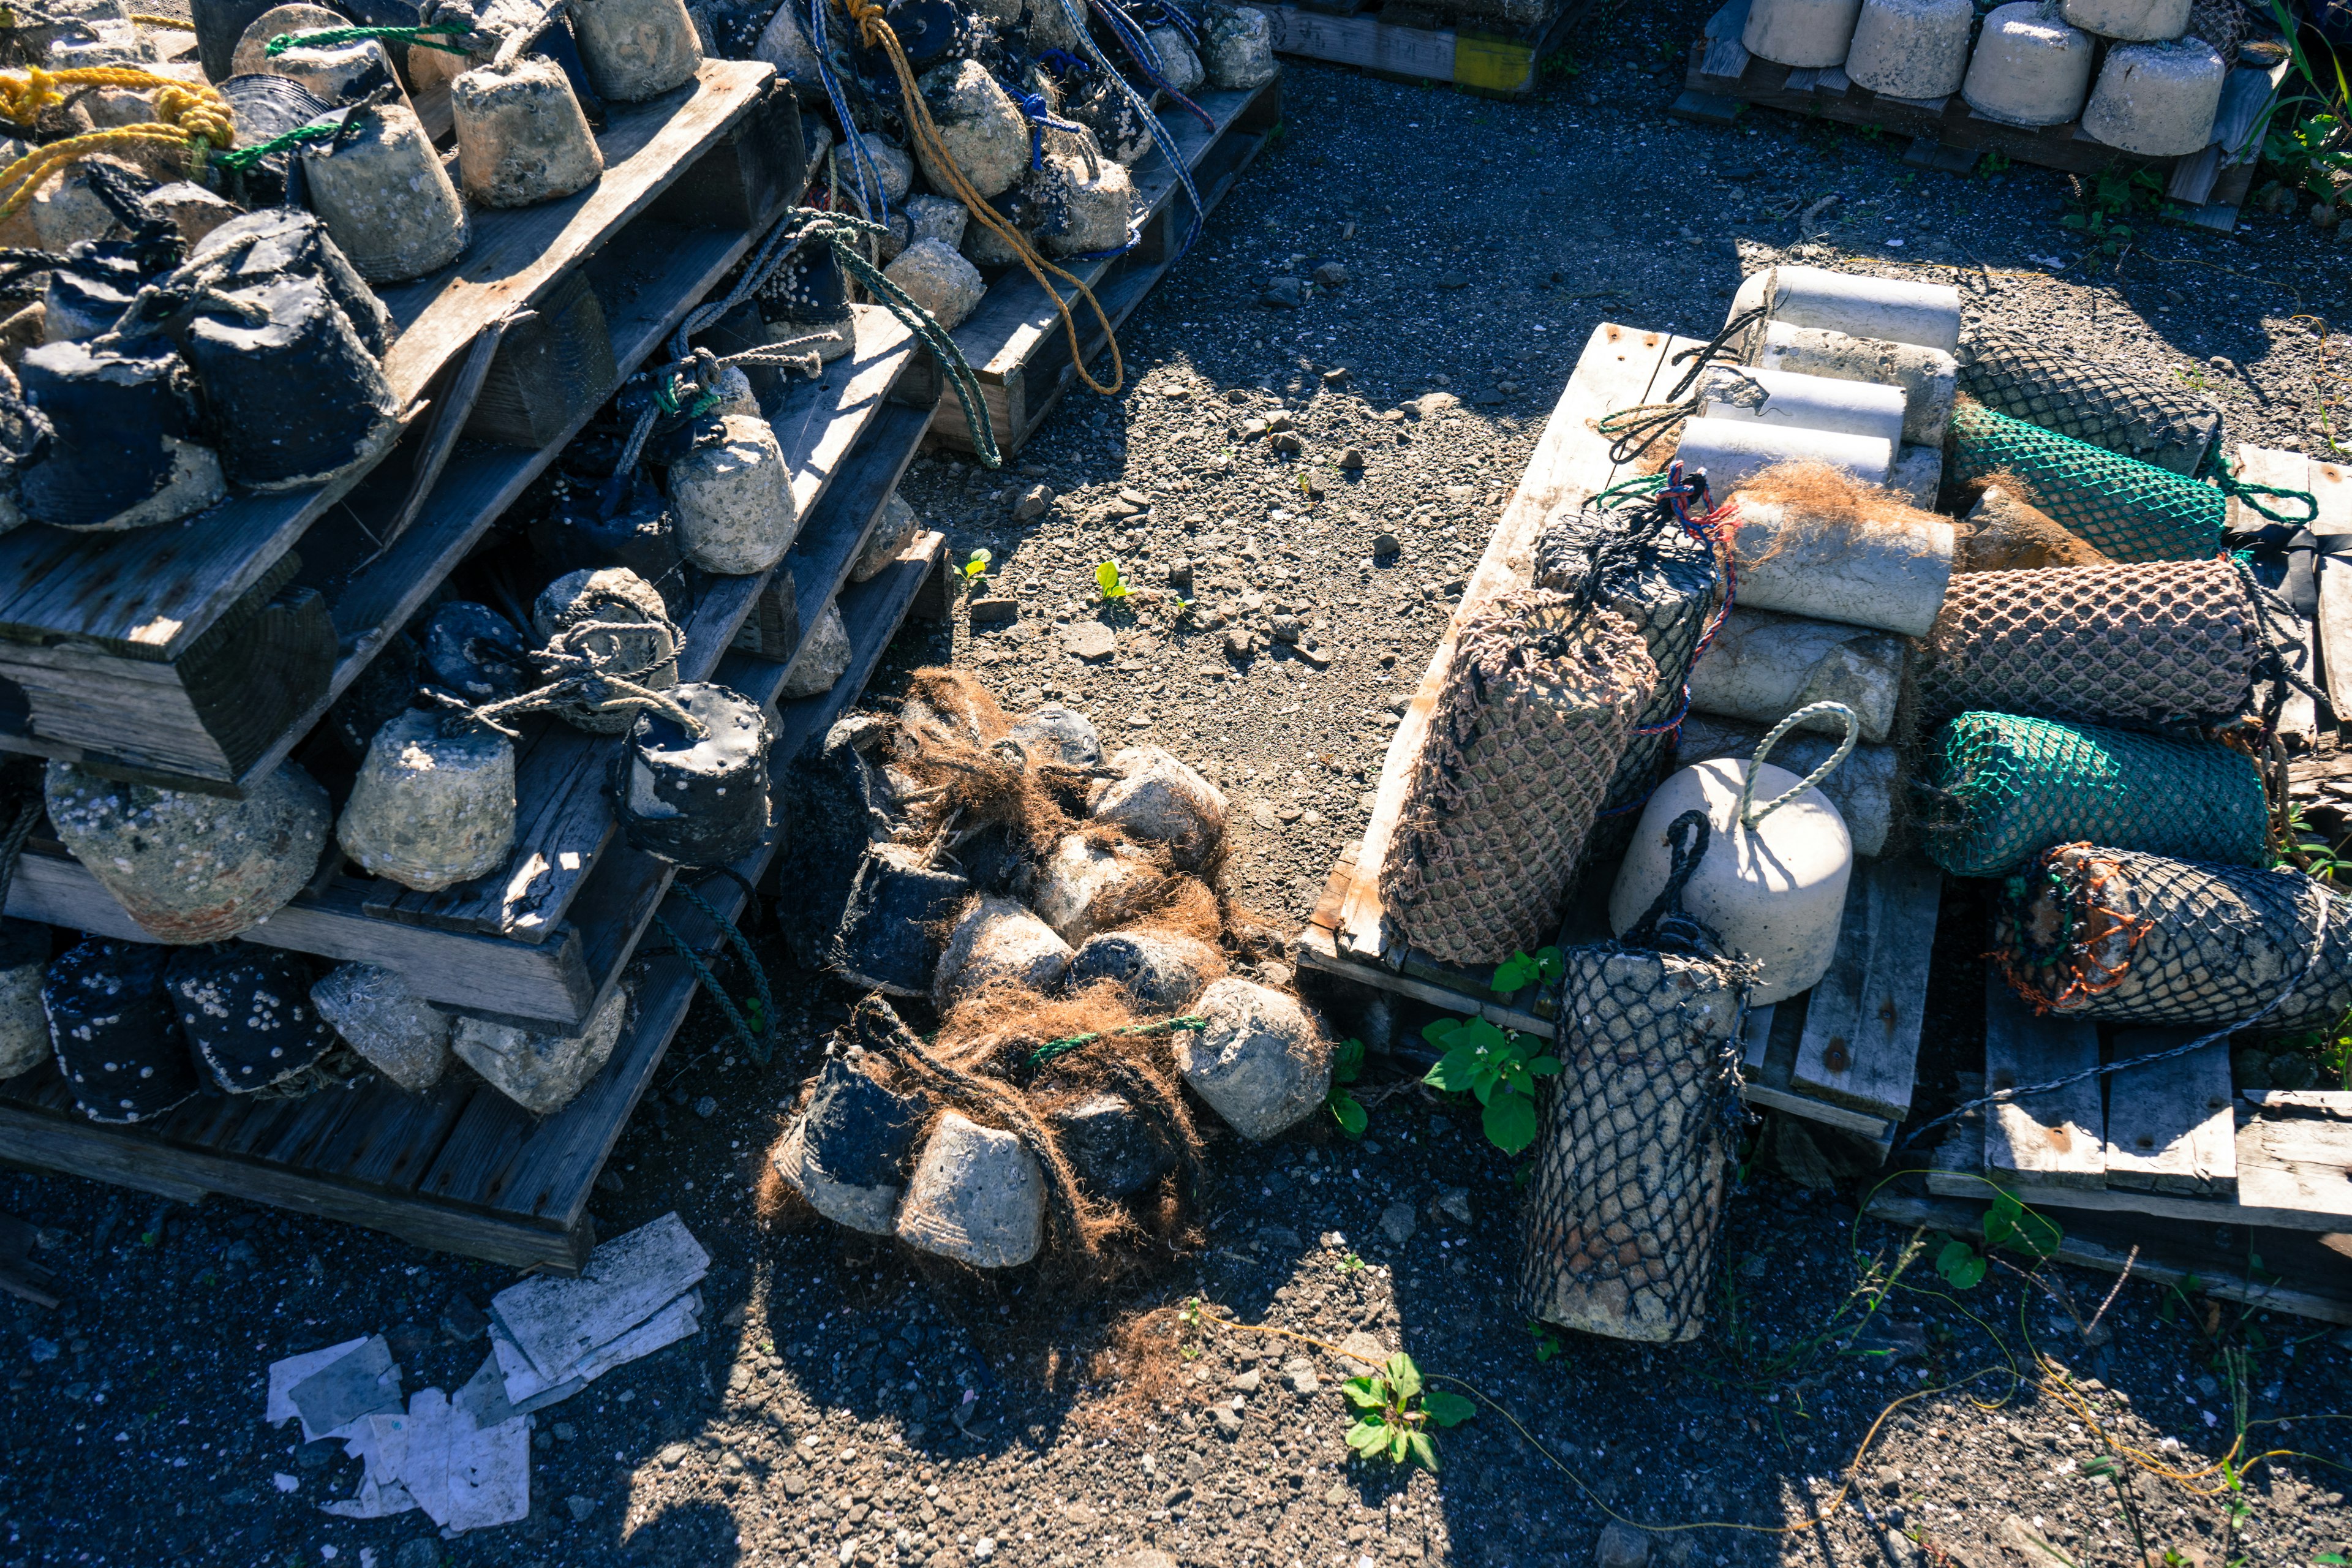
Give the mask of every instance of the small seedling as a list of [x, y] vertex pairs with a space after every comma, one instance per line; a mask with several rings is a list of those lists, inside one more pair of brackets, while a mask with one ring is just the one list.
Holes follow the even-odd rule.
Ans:
[[1533, 955], [1516, 951], [1511, 958], [1497, 965], [1491, 984], [1492, 990], [1498, 995], [1508, 994], [1539, 980], [1546, 984], [1558, 981], [1565, 972], [1565, 961], [1558, 946], [1546, 946]]
[[1334, 1054], [1332, 1086], [1327, 1095], [1327, 1108], [1338, 1122], [1344, 1135], [1352, 1141], [1360, 1139], [1366, 1131], [1369, 1118], [1368, 1109], [1342, 1086], [1353, 1084], [1360, 1075], [1366, 1047], [1360, 1039], [1349, 1038], [1341, 1042]]
[[1506, 1033], [1484, 1019], [1438, 1019], [1423, 1029], [1423, 1037], [1445, 1053], [1422, 1081], [1444, 1091], [1471, 1093], [1483, 1107], [1482, 1125], [1486, 1137], [1506, 1153], [1517, 1155], [1532, 1143], [1537, 1129], [1533, 1080], [1560, 1072], [1559, 1058], [1543, 1053], [1535, 1037], [1516, 1032]]
[[1981, 1282], [1990, 1267], [1990, 1254], [1999, 1247], [2026, 1253], [2039, 1262], [2054, 1258], [2063, 1236], [2059, 1226], [2042, 1215], [2027, 1209], [2013, 1194], [1997, 1190], [1981, 1222], [1983, 1239], [1981, 1247], [1966, 1239], [1954, 1237], [1938, 1252], [1935, 1267], [1939, 1276], [1958, 1289], [1970, 1289]]
[[762, 1003], [759, 997], [753, 996], [740, 1000], [740, 1007], [748, 1026], [756, 1034], [765, 1035], [768, 1027]]
[[1411, 1356], [1401, 1353], [1389, 1358], [1381, 1372], [1347, 1380], [1340, 1390], [1359, 1416], [1345, 1436], [1348, 1447], [1365, 1460], [1384, 1457], [1391, 1465], [1412, 1462], [1435, 1474], [1439, 1468], [1434, 1446], [1427, 1430], [1428, 1426], [1451, 1427], [1475, 1415], [1476, 1407], [1467, 1397], [1440, 1390], [1423, 1391], [1422, 1377]]
[[1336, 1262], [1335, 1266], [1343, 1275], [1361, 1271], [1366, 1266], [1363, 1259], [1357, 1254], [1350, 1252]]
[[1538, 1321], [1531, 1321], [1525, 1326], [1535, 1342], [1535, 1354], [1538, 1363], [1544, 1363], [1562, 1353], [1565, 1347], [1559, 1334], [1549, 1326]]
[[962, 570], [962, 576], [969, 581], [979, 582], [984, 580], [989, 568], [992, 562], [992, 552], [983, 548], [972, 550]]
[[1121, 569], [1115, 561], [1104, 561], [1095, 568], [1095, 576], [1102, 597], [1107, 600], [1117, 600], [1130, 596], [1131, 585]]

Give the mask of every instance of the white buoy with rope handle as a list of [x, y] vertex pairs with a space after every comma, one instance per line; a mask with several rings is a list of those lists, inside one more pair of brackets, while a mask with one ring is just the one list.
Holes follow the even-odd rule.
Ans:
[[[1860, 735], [1860, 723], [1845, 704], [1821, 701], [1789, 714], [1768, 733], [1750, 760], [1717, 759], [1679, 770], [1653, 792], [1612, 889], [1608, 912], [1612, 932], [1622, 934], [1633, 926], [1678, 877], [1683, 880], [1681, 906], [1719, 935], [1726, 946], [1759, 966], [1750, 1005], [1762, 1006], [1799, 994], [1819, 983], [1833, 955], [1853, 858], [1851, 836], [1837, 808], [1817, 788], [1851, 753]], [[1764, 760], [1782, 737], [1802, 721], [1827, 714], [1843, 717], [1845, 737], [1832, 755], [1803, 778]], [[1684, 812], [1702, 812], [1711, 829], [1703, 848], [1678, 856], [1668, 828]], [[1765, 803], [1754, 799], [1759, 791], [1773, 792]]]

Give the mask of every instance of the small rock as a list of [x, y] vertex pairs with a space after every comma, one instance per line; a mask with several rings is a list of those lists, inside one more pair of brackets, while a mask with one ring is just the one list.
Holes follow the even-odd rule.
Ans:
[[1294, 456], [1301, 454], [1304, 449], [1304, 440], [1294, 431], [1279, 431], [1271, 436], [1268, 442], [1269, 447], [1281, 453]]
[[1239, 1436], [1242, 1427], [1242, 1417], [1237, 1405], [1221, 1404], [1211, 1406], [1213, 1420], [1219, 1433], [1229, 1439]]
[[1225, 654], [1231, 660], [1244, 661], [1253, 657], [1256, 650], [1254, 634], [1240, 626], [1226, 628], [1222, 644]]
[[[1302, 641], [1293, 648], [1298, 658], [1318, 670], [1328, 668], [1331, 661], [1329, 654]], [[1319, 822], [1321, 818], [1309, 811], [1307, 815], [1310, 820]]]
[[714, 1096], [705, 1095], [697, 1100], [693, 1107], [694, 1112], [700, 1118], [708, 1120], [717, 1113], [719, 1104]]
[[1297, 616], [1285, 614], [1273, 616], [1271, 622], [1271, 636], [1277, 644], [1297, 644], [1304, 634], [1304, 624]]
[[1262, 1374], [1259, 1369], [1252, 1367], [1234, 1375], [1229, 1381], [1229, 1386], [1242, 1393], [1254, 1394], [1259, 1391], [1262, 1384]]
[[1181, 1568], [1179, 1560], [1165, 1552], [1150, 1548], [1140, 1548], [1129, 1553], [1112, 1559], [1106, 1564], [1106, 1568]]
[[1887, 1497], [1895, 1497], [1901, 1494], [1903, 1475], [1899, 1468], [1892, 1466], [1880, 1466], [1874, 1470], [1874, 1475], [1880, 1495]]
[[1328, 289], [1337, 289], [1345, 287], [1350, 280], [1347, 267], [1337, 261], [1329, 261], [1318, 266], [1313, 272], [1313, 280], [1318, 287]]
[[1465, 277], [1457, 273], [1448, 273], [1439, 278], [1435, 285], [1438, 289], [1449, 291], [1458, 290], [1467, 287], [1470, 280]]
[[454, 1342], [463, 1343], [482, 1338], [487, 1332], [489, 1321], [487, 1314], [470, 1300], [461, 1295], [450, 1297], [440, 1316], [439, 1326], [443, 1333]]
[[2236, 374], [2238, 367], [2231, 359], [2225, 355], [2216, 354], [2210, 357], [2208, 363], [2210, 368], [2227, 374]]
[[1339, 466], [1344, 470], [1360, 470], [1367, 466], [1367, 455], [1360, 447], [1351, 446], [1344, 447], [1339, 458]]
[[1294, 1393], [1303, 1395], [1311, 1395], [1319, 1392], [1321, 1385], [1313, 1361], [1301, 1357], [1285, 1363], [1283, 1375]]
[[1393, 1246], [1402, 1247], [1411, 1240], [1417, 1227], [1416, 1217], [1412, 1205], [1401, 1203], [1389, 1205], [1383, 1210], [1380, 1223], [1383, 1232]]
[[1138, 510], [1147, 510], [1152, 505], [1151, 498], [1147, 494], [1132, 488], [1122, 488], [1118, 493], [1118, 499], [1129, 506]]
[[1270, 307], [1281, 309], [1297, 309], [1306, 301], [1306, 283], [1297, 278], [1283, 277], [1275, 279], [1266, 286], [1261, 296], [1261, 303]]
[[440, 1568], [442, 1555], [436, 1543], [428, 1538], [415, 1537], [403, 1542], [394, 1553], [394, 1568]]
[[1354, 1500], [1354, 1496], [1344, 1483], [1335, 1482], [1324, 1495], [1323, 1500], [1328, 1506], [1337, 1508], [1348, 1506]]
[[1441, 1187], [1433, 1202], [1434, 1208], [1441, 1214], [1465, 1226], [1473, 1223], [1468, 1188], [1465, 1187]]
[[1350, 380], [1352, 373], [1350, 368], [1346, 366], [1336, 366], [1326, 370], [1322, 373], [1321, 379], [1326, 387], [1337, 388], [1344, 386]]
[[1382, 531], [1375, 535], [1372, 545], [1374, 557], [1393, 557], [1402, 552], [1402, 542], [1391, 532]]
[[1032, 521], [1044, 514], [1055, 499], [1055, 493], [1050, 486], [1041, 483], [1032, 486], [1022, 493], [1013, 509], [1014, 520], [1021, 521]]
[[1496, 391], [1507, 396], [1516, 395], [1520, 389], [1518, 382], [1508, 380], [1503, 380], [1496, 383]]
[[1621, 1523], [1612, 1522], [1601, 1531], [1596, 1545], [1595, 1568], [1646, 1568], [1651, 1555], [1650, 1540], [1646, 1532]]
[[599, 1174], [595, 1183], [597, 1189], [607, 1194], [618, 1194], [625, 1191], [625, 1183], [618, 1172], [608, 1169]]
[[992, 596], [973, 599], [969, 603], [968, 610], [971, 625], [978, 626], [1009, 625], [1018, 620], [1020, 611], [1019, 601], [1008, 596]]
[[1108, 626], [1096, 620], [1079, 620], [1061, 628], [1061, 637], [1066, 650], [1079, 658], [1091, 660], [1108, 658], [1117, 651], [1116, 633]]
[[1293, 805], [1286, 805], [1276, 810], [1276, 815], [1278, 820], [1286, 825], [1297, 822], [1304, 816], [1303, 808]]
[[1253, 803], [1251, 812], [1254, 824], [1262, 828], [1271, 830], [1278, 828], [1280, 821], [1271, 803], [1261, 799]]
[[579, 1494], [572, 1494], [565, 1499], [566, 1507], [575, 1521], [584, 1521], [595, 1511], [597, 1505], [596, 1500]]
[[662, 1448], [657, 1455], [658, 1460], [665, 1468], [675, 1469], [678, 1468], [690, 1450], [685, 1443], [672, 1443]]
[[1340, 1365], [1352, 1376], [1364, 1376], [1377, 1371], [1385, 1364], [1391, 1353], [1376, 1338], [1367, 1331], [1358, 1329], [1342, 1341], [1339, 1348], [1344, 1353]]
[[1166, 571], [1166, 579], [1171, 587], [1188, 595], [1193, 589], [1195, 570], [1193, 563], [1187, 557], [1177, 557], [1169, 563]]

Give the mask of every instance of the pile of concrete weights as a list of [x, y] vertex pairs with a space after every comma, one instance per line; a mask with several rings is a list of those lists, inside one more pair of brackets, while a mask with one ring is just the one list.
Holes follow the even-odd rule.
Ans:
[[[796, 830], [781, 880], [802, 894], [782, 915], [793, 948], [872, 994], [833, 1043], [772, 1160], [781, 1179], [828, 1219], [975, 1268], [1010, 1268], [1044, 1257], [1070, 1273], [1099, 1268], [1122, 1238], [1175, 1240], [1202, 1153], [1196, 1100], [1245, 1139], [1268, 1141], [1317, 1112], [1330, 1088], [1332, 1050], [1327, 1027], [1259, 962], [1279, 952], [1279, 937], [1227, 903], [1212, 888], [1225, 847], [1226, 799], [1194, 770], [1157, 746], [1132, 747], [1108, 758], [1084, 715], [1051, 705], [1012, 722], [969, 677], [924, 670], [898, 720], [857, 715], [835, 726], [818, 756], [782, 784]], [[939, 1023], [927, 1046], [898, 1014]]]

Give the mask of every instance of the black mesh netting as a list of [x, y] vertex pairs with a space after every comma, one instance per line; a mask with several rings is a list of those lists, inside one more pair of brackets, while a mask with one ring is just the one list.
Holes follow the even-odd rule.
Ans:
[[2130, 850], [2073, 843], [2049, 850], [2006, 883], [1995, 910], [1992, 958], [2011, 985], [2040, 1010], [2094, 1019], [2181, 1026], [2232, 1024], [2257, 1018], [2259, 1032], [2289, 1032], [2334, 1023], [2352, 1006], [2352, 909], [2303, 873], [2183, 860]]
[[1974, 330], [1960, 353], [1959, 387], [1986, 406], [2014, 418], [2181, 476], [2193, 476], [2221, 432], [2221, 415], [2209, 402], [2183, 388], [2168, 387], [2124, 369], [2083, 359], [2041, 341], [1987, 329]]
[[2227, 500], [2218, 489], [1964, 400], [1953, 417], [1946, 483], [1963, 487], [2004, 472], [2013, 477], [2031, 503], [2116, 562], [2197, 560], [2210, 556], [2218, 547], [2227, 510]]

